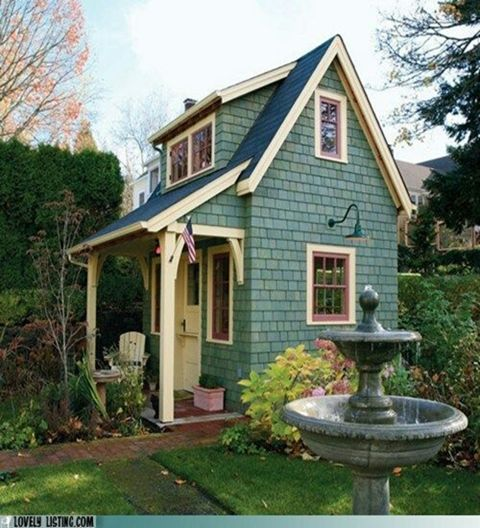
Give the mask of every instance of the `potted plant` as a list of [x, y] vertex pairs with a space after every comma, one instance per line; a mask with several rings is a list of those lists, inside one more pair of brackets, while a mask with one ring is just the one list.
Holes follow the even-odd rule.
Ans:
[[199, 384], [193, 386], [194, 396], [194, 406], [207, 411], [221, 411], [224, 407], [224, 398], [225, 388], [221, 387], [217, 379], [213, 376], [206, 374], [202, 374], [199, 379]]

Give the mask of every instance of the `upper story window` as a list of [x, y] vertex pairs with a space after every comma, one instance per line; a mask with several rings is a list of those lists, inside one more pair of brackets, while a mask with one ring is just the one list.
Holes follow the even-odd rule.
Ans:
[[210, 116], [190, 128], [167, 144], [168, 157], [167, 176], [167, 187], [189, 177], [197, 175], [214, 166], [214, 127], [215, 125], [214, 116]]
[[138, 198], [139, 206], [143, 205], [145, 202], [145, 191], [144, 193], [143, 191], [139, 193]]
[[346, 118], [347, 104], [347, 100], [345, 96], [319, 89], [315, 90], [315, 155], [320, 158], [327, 159], [334, 161], [347, 162], [347, 123]]
[[330, 246], [323, 246], [307, 245], [307, 324], [350, 324], [354, 322], [355, 296], [355, 249]]
[[159, 169], [158, 167], [153, 169], [150, 172], [150, 194], [154, 191], [157, 186], [159, 182]]

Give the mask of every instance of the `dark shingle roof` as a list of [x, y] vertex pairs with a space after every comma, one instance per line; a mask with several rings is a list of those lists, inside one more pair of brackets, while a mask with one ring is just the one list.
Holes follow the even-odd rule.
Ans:
[[286, 78], [281, 81], [241, 143], [229, 162], [224, 168], [188, 182], [181, 186], [161, 192], [160, 183], [147, 202], [135, 210], [104, 228], [81, 243], [88, 243], [99, 237], [138, 222], [149, 220], [197, 190], [208, 184], [245, 161], [253, 160], [240, 176], [239, 181], [248, 178], [254, 169], [267, 148], [320, 61], [335, 37], [333, 37], [316, 48], [298, 59], [295, 66]]
[[444, 157], [437, 158], [419, 163], [419, 165], [425, 166], [430, 168], [440, 173], [446, 173], [451, 171], [455, 169], [456, 165], [453, 159], [449, 156], [442, 156]]
[[160, 194], [153, 193], [149, 200], [141, 206], [102, 229], [82, 242], [87, 244], [96, 238], [138, 222], [149, 220], [191, 194], [224, 174], [234, 167], [229, 165], [224, 168], [199, 178], [190, 181], [181, 186], [172, 189]]

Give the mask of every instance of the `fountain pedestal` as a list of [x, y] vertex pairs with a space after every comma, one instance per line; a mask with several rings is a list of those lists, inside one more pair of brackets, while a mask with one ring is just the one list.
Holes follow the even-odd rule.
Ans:
[[334, 342], [343, 355], [355, 361], [360, 374], [358, 391], [352, 396], [329, 396], [306, 398], [291, 402], [284, 407], [283, 419], [300, 430], [304, 443], [314, 452], [322, 458], [347, 465], [353, 469], [353, 513], [360, 515], [387, 515], [390, 509], [389, 476], [393, 467], [417, 464], [428, 460], [434, 456], [442, 446], [445, 436], [463, 430], [468, 424], [464, 414], [449, 405], [422, 399], [384, 395], [381, 379], [381, 371], [385, 363], [391, 361], [401, 350], [402, 345], [420, 340], [421, 336], [416, 332], [384, 330], [374, 317], [379, 301], [378, 294], [368, 285], [360, 297], [360, 304], [364, 313], [362, 321], [354, 331], [326, 331], [321, 333], [320, 337]]

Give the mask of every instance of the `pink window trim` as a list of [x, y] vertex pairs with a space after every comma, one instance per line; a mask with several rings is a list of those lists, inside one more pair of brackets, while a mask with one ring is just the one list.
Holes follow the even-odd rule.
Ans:
[[[230, 300], [229, 295], [230, 297], [230, 256], [228, 252], [223, 253], [218, 253], [213, 255], [212, 264], [212, 299], [211, 328], [212, 338], [221, 341], [229, 341], [229, 327], [226, 332], [224, 331], [216, 331], [215, 324], [215, 318], [218, 310], [222, 311], [226, 310], [228, 314], [228, 328], [230, 324], [230, 305], [229, 307]], [[227, 306], [222, 306], [218, 307], [216, 303], [216, 297], [215, 293], [218, 286], [216, 282], [215, 266], [216, 260], [225, 259], [228, 267], [228, 287]]]
[[[349, 320], [349, 307], [350, 279], [349, 275], [350, 261], [348, 254], [319, 252], [313, 252], [312, 257], [312, 276], [310, 277], [312, 294], [312, 304], [311, 308], [312, 314], [312, 320], [316, 322], [345, 322]], [[340, 287], [336, 285], [321, 285], [325, 288], [340, 289], [344, 290], [344, 313], [340, 314], [315, 314], [315, 283], [314, 279], [315, 273], [315, 258], [319, 257], [324, 258], [333, 258], [345, 260], [345, 266], [344, 270], [345, 278], [345, 285]]]
[[[341, 152], [342, 148], [341, 141], [341, 102], [337, 100], [326, 97], [320, 96], [320, 100], [319, 105], [320, 105], [319, 116], [319, 124], [320, 128], [319, 132], [320, 150], [322, 156], [328, 157], [336, 159], [341, 159]], [[336, 130], [336, 153], [326, 152], [322, 150], [322, 124], [321, 105], [323, 101], [335, 105], [337, 109]]]

